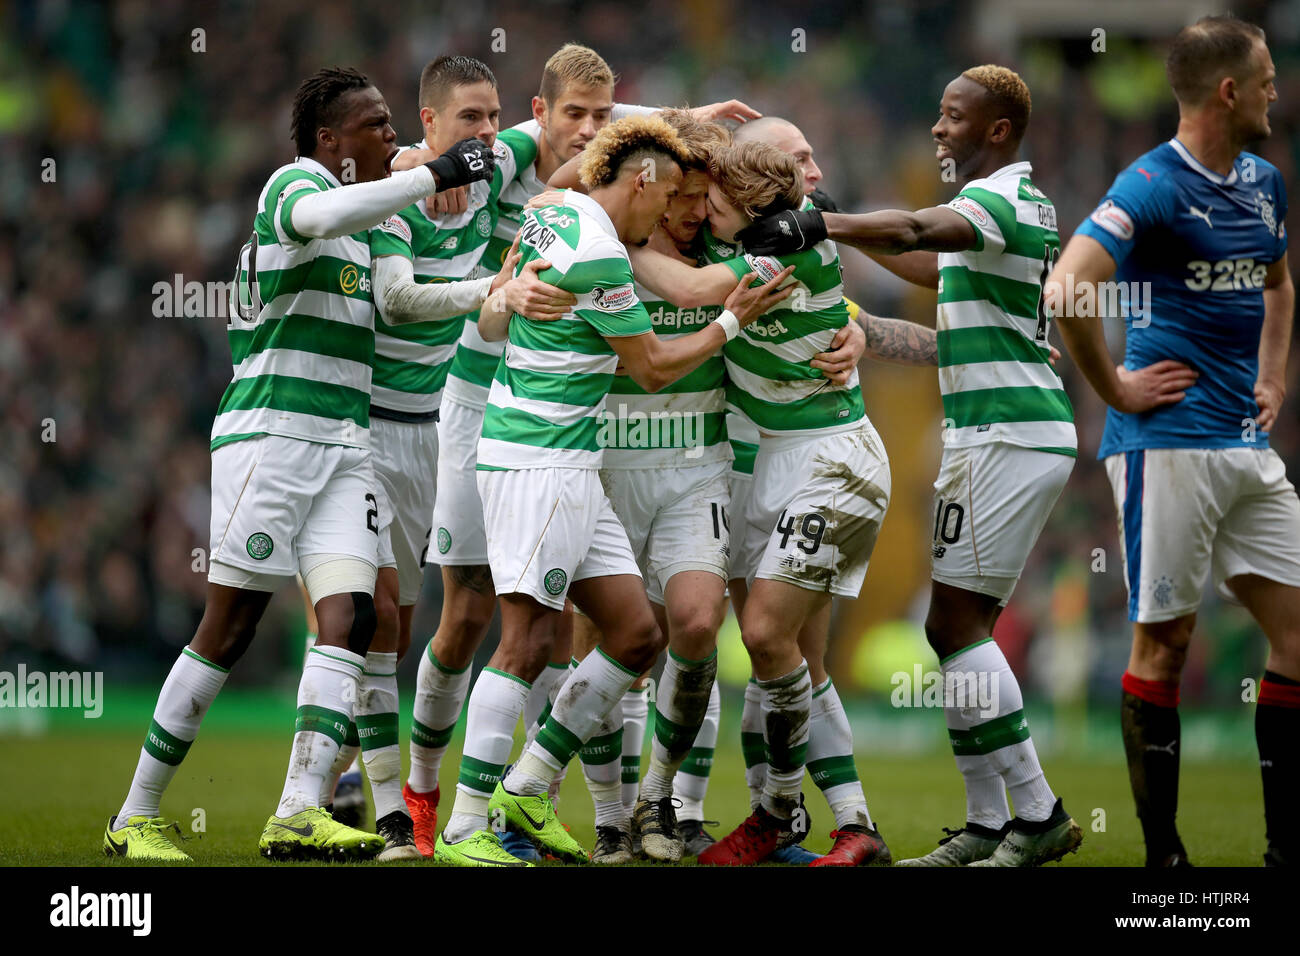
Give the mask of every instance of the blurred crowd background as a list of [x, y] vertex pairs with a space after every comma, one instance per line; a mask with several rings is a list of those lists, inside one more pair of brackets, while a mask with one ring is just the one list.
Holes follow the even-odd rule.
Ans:
[[[156, 685], [202, 616], [208, 537], [208, 435], [216, 403], [231, 374], [223, 310], [160, 317], [156, 283], [228, 281], [267, 174], [292, 157], [289, 108], [297, 83], [321, 65], [353, 65], [367, 72], [387, 97], [401, 142], [419, 139], [416, 80], [425, 62], [448, 51], [479, 56], [501, 83], [502, 127], [526, 120], [544, 61], [560, 44], [574, 39], [598, 49], [619, 75], [620, 102], [695, 105], [733, 97], [798, 123], [814, 148], [827, 191], [848, 211], [944, 202], [956, 189], [939, 178], [929, 133], [944, 84], [967, 66], [996, 61], [1020, 70], [1034, 96], [1026, 150], [1037, 183], [1057, 204], [1064, 241], [1129, 161], [1174, 134], [1177, 113], [1163, 76], [1163, 44], [1181, 25], [1216, 9], [1202, 2], [828, 2], [808, 6], [753, 0], [657, 0], [653, 5], [537, 0], [522, 4], [317, 0], [202, 3], [33, 0], [0, 3], [0, 599], [0, 665], [104, 670], [109, 680]], [[1066, 358], [1060, 366], [1077, 413], [1081, 458], [996, 634], [1031, 700], [1113, 709], [1130, 641], [1111, 490], [1095, 457], [1104, 410]], [[932, 660], [920, 629], [928, 596], [930, 491], [940, 452], [940, 408], [934, 372], [866, 363], [861, 366], [868, 411], [890, 450], [895, 495], [862, 598], [837, 608], [832, 671], [845, 695], [889, 695], [889, 674]], [[1210, 598], [1203, 609], [1182, 699], [1209, 706], [1240, 702], [1242, 680], [1261, 673], [1265, 642], [1243, 611]], [[1278, 71], [1272, 138], [1259, 149], [1293, 185], [1300, 131], [1300, 1], [1232, 4], [1232, 11], [1265, 27]], [[234, 677], [238, 683], [295, 685], [303, 625], [301, 599], [288, 587], [274, 601], [262, 634]], [[842, 251], [849, 294], [871, 311], [934, 325], [934, 294], [906, 288], [852, 250]], [[1300, 476], [1300, 395], [1292, 373], [1289, 403], [1270, 441]], [[421, 647], [438, 620], [439, 578], [431, 568], [414, 630]], [[744, 679], [743, 655], [725, 673]], [[1123, 326], [1107, 324], [1118, 348]]]

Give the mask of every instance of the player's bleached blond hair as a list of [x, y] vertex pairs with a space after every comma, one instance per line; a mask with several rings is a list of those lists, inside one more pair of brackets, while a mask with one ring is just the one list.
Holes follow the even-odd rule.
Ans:
[[701, 121], [691, 114], [689, 110], [677, 108], [665, 108], [658, 114], [677, 134], [687, 152], [687, 162], [683, 168], [707, 172], [709, 160], [715, 150], [730, 145], [732, 138], [730, 131], [718, 123]]
[[547, 103], [548, 107], [554, 106], [563, 92], [571, 86], [586, 88], [608, 86], [612, 89], [616, 82], [616, 77], [604, 59], [591, 48], [575, 43], [566, 43], [550, 57], [544, 66], [538, 95]]
[[965, 70], [961, 75], [983, 87], [988, 93], [990, 102], [1000, 114], [999, 118], [1007, 118], [1011, 125], [1011, 139], [1018, 144], [1026, 131], [1031, 112], [1031, 96], [1027, 85], [1017, 73], [1003, 66], [987, 64]]
[[709, 164], [710, 175], [725, 199], [751, 220], [789, 209], [798, 209], [803, 200], [803, 175], [795, 158], [771, 145], [756, 140], [732, 145], [715, 150]]
[[608, 185], [614, 181], [625, 164], [630, 160], [636, 161], [639, 167], [642, 160], [653, 157], [657, 170], [664, 159], [684, 167], [688, 161], [686, 149], [673, 127], [660, 118], [653, 116], [631, 116], [605, 126], [583, 150], [579, 174], [580, 182], [589, 190]]

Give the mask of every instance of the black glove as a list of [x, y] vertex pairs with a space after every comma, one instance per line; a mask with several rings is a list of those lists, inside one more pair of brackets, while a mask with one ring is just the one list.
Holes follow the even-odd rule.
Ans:
[[825, 192], [819, 188], [808, 194], [807, 198], [811, 201], [815, 208], [823, 212], [839, 213], [841, 211], [834, 199]]
[[808, 250], [827, 237], [827, 230], [821, 212], [815, 209], [804, 211], [787, 210], [758, 220], [738, 233], [736, 238], [743, 246], [746, 252], [755, 255], [777, 256]]
[[425, 164], [436, 175], [438, 192], [470, 184], [476, 181], [490, 179], [495, 169], [495, 159], [492, 148], [475, 138], [468, 138], [455, 144], [435, 160]]

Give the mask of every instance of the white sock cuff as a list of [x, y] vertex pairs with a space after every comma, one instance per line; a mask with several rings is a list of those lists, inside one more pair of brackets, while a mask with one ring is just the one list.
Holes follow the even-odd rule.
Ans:
[[366, 658], [345, 648], [333, 646], [322, 647], [317, 645], [308, 652], [305, 666], [321, 668], [354, 677], [359, 677], [364, 668]]

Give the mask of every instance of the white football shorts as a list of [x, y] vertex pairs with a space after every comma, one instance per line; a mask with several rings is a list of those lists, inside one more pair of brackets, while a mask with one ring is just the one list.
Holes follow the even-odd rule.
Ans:
[[649, 599], [662, 606], [668, 580], [677, 573], [691, 570], [708, 571], [727, 581], [731, 515], [729, 482], [730, 460], [685, 467], [601, 470], [600, 475], [605, 494], [624, 528], [644, 578]]
[[968, 447], [945, 447], [936, 481], [932, 542], [932, 579], [943, 584], [994, 597], [1004, 606], [1009, 600], [1030, 553], [1066, 483], [1074, 465], [1074, 457], [998, 442]]
[[423, 570], [430, 541], [431, 525], [435, 499], [438, 456], [437, 422], [406, 423], [371, 417], [370, 438], [380, 511], [379, 567], [396, 567], [399, 583], [399, 605], [406, 606], [416, 604], [423, 580]]
[[811, 590], [826, 591], [838, 596], [857, 597], [888, 505], [891, 487], [889, 464], [882, 442], [871, 424], [865, 419], [849, 429], [819, 436], [762, 437], [755, 463], [754, 476], [744, 520], [743, 566], [749, 577], [781, 581]]
[[1116, 503], [1129, 597], [1129, 620], [1146, 623], [1170, 620], [1197, 611], [1207, 575], [1212, 569], [1215, 588], [1226, 599], [1236, 602], [1225, 582], [1238, 575], [1254, 574], [1283, 584], [1300, 587], [1300, 502], [1279, 455], [1269, 448], [1186, 449], [1145, 449], [1109, 456], [1104, 460]]
[[562, 610], [571, 582], [593, 577], [623, 574], [641, 576], [625, 532], [602, 489], [599, 473], [595, 469], [546, 468], [540, 469], [477, 471], [477, 479], [483, 507], [489, 565], [497, 594], [524, 593], [551, 608]]
[[[370, 450], [272, 435], [261, 435], [219, 446], [212, 454], [209, 581], [273, 591], [269, 582], [255, 583], [249, 576], [291, 577], [299, 573], [299, 559], [311, 555], [351, 556], [378, 567], [379, 504]], [[221, 566], [245, 572], [222, 575]]]

